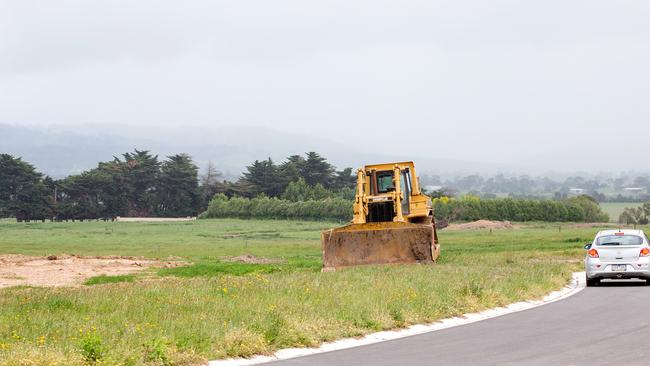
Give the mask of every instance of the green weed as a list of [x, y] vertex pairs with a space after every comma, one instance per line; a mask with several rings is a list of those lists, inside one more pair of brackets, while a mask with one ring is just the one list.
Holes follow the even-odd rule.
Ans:
[[200, 263], [188, 266], [169, 268], [163, 268], [158, 270], [158, 274], [162, 276], [193, 277], [211, 277], [225, 275], [233, 275], [240, 276], [252, 273], [271, 273], [280, 271], [281, 267], [277, 265], [261, 264], [251, 264], [231, 262], [212, 262], [210, 263]]
[[144, 359], [149, 362], [154, 362], [165, 366], [172, 365], [169, 355], [169, 351], [167, 346], [163, 339], [158, 338], [144, 344], [145, 355]]
[[107, 284], [112, 283], [129, 282], [133, 282], [135, 278], [134, 275], [98, 275], [100, 276], [89, 277], [84, 283], [84, 285], [90, 285]]
[[70, 310], [74, 308], [73, 302], [68, 299], [64, 298], [56, 297], [47, 299], [44, 304], [48, 311], [52, 312], [60, 310]]
[[95, 333], [91, 333], [83, 336], [79, 343], [79, 347], [82, 355], [85, 360], [89, 363], [94, 363], [101, 360], [104, 354], [104, 349], [101, 338]]

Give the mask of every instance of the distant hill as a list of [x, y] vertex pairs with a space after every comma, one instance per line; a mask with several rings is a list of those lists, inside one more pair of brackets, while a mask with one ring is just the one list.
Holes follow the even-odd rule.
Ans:
[[[360, 141], [358, 149], [348, 147], [324, 138], [286, 133], [264, 128], [235, 126], [226, 128], [200, 129], [194, 128], [156, 129], [137, 129], [126, 126], [109, 126], [50, 127], [42, 128], [0, 124], [0, 152], [22, 157], [43, 172], [57, 178], [77, 173], [96, 166], [98, 161], [109, 161], [114, 156], [135, 149], [150, 150], [162, 157], [181, 152], [190, 154], [202, 170], [210, 160], [231, 179], [237, 176], [255, 159], [261, 160], [270, 157], [279, 162], [289, 155], [315, 151], [320, 153], [339, 168], [359, 166], [366, 163], [406, 160], [415, 160], [422, 173], [490, 173], [503, 168], [493, 164], [461, 162], [443, 158], [445, 153], [426, 148], [410, 151], [406, 147], [403, 154], [395, 155], [376, 150], [380, 144]], [[368, 147], [365, 151], [358, 150]]]

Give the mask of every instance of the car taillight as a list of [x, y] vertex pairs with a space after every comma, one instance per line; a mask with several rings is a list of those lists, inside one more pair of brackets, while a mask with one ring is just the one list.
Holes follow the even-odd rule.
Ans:
[[589, 257], [594, 258], [598, 258], [599, 256], [599, 255], [596, 249], [590, 249], [588, 252]]
[[640, 251], [640, 256], [642, 257], [646, 257], [650, 256], [650, 249], [646, 248], [642, 248]]

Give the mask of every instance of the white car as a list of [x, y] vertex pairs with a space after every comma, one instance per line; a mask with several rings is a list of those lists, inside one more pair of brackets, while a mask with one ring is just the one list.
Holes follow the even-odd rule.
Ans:
[[650, 242], [642, 230], [608, 230], [599, 232], [592, 243], [584, 246], [587, 251], [585, 263], [587, 286], [597, 285], [601, 279], [629, 279], [634, 278], [646, 280], [646, 284], [650, 284]]

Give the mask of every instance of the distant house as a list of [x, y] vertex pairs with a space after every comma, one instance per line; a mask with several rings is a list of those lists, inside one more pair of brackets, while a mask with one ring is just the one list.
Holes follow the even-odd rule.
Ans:
[[577, 195], [581, 195], [586, 193], [586, 190], [581, 188], [570, 188], [569, 191], [570, 194]]
[[645, 188], [641, 187], [627, 187], [622, 190], [627, 194], [631, 196], [637, 196], [644, 192], [645, 190]]
[[628, 188], [624, 188], [624, 191], [632, 193], [638, 193], [642, 192], [645, 188], [639, 187], [626, 187]]
[[443, 186], [435, 185], [427, 185], [423, 187], [423, 190], [429, 192], [437, 191], [443, 188]]

